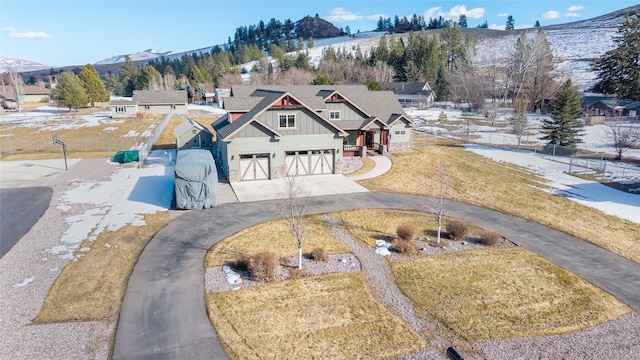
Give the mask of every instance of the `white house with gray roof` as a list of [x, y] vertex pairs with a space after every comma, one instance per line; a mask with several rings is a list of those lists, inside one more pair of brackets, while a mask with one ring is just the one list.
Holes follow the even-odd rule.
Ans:
[[225, 114], [212, 124], [216, 135], [216, 157], [225, 175], [232, 181], [271, 179], [289, 176], [342, 173], [343, 156], [363, 153], [363, 149], [371, 149], [380, 153], [409, 150], [411, 141], [411, 130], [414, 124], [407, 116], [392, 92], [372, 92], [362, 85], [308, 86], [258, 86], [240, 85], [232, 87], [231, 94], [224, 102]]
[[136, 90], [130, 100], [113, 100], [110, 104], [112, 118], [120, 118], [135, 117], [138, 113], [147, 114], [154, 114], [165, 115], [173, 110], [173, 115], [182, 116], [187, 116], [187, 106], [188, 98], [186, 90], [157, 91], [151, 90]]

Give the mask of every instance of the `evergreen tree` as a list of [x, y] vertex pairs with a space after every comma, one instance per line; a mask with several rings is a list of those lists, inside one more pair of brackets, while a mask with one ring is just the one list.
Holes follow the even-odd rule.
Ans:
[[109, 100], [109, 96], [95, 68], [90, 64], [86, 64], [81, 72], [79, 76], [82, 86], [85, 90], [89, 101], [94, 108], [96, 102], [104, 102]]
[[540, 27], [541, 25], [539, 21], [537, 19], [534, 25], [534, 27]]
[[404, 67], [404, 80], [402, 81], [411, 82], [416, 82], [420, 80], [420, 74], [418, 68], [415, 63], [411, 60], [409, 60]]
[[477, 25], [476, 28], [481, 28], [488, 29], [489, 25], [488, 27], [488, 22], [485, 20], [486, 21], [482, 24]]
[[380, 91], [382, 90], [382, 86], [378, 81], [371, 79], [367, 80], [366, 80], [364, 84], [370, 92], [371, 91]]
[[593, 65], [598, 79], [592, 91], [609, 94], [616, 94], [619, 98], [640, 101], [640, 14], [636, 13], [631, 16], [627, 15], [623, 24], [618, 29], [618, 33], [612, 38], [617, 47], [607, 52]]
[[127, 54], [125, 57], [125, 62], [121, 65], [120, 70], [120, 75], [119, 77], [122, 82], [122, 78], [128, 77], [132, 79], [136, 77], [137, 75], [138, 69], [131, 59]]
[[514, 23], [515, 21], [512, 15], [508, 15], [506, 23], [505, 30], [514, 30]]
[[314, 46], [314, 41], [313, 37], [309, 37], [307, 40], [307, 48], [313, 48]]
[[458, 25], [462, 28], [467, 28], [468, 26], [467, 22], [467, 18], [466, 14], [461, 14], [459, 17], [458, 21]]
[[550, 145], [556, 145], [565, 146], [575, 150], [577, 143], [582, 142], [580, 138], [583, 123], [578, 119], [582, 112], [580, 96], [572, 84], [571, 80], [567, 80], [557, 93], [552, 103], [553, 109], [551, 115], [551, 119], [543, 119], [542, 124], [543, 131], [546, 135], [541, 139], [548, 140]]
[[448, 95], [448, 79], [449, 75], [446, 66], [443, 65], [445, 64], [441, 64], [438, 70], [437, 76], [435, 82], [437, 89], [437, 98], [442, 99], [446, 99]]
[[58, 78], [57, 86], [52, 91], [56, 100], [60, 105], [69, 107], [69, 110], [83, 106], [87, 104], [89, 100], [85, 89], [82, 87], [80, 78], [72, 72], [68, 71], [64, 71]]
[[105, 88], [108, 93], [109, 94], [114, 93], [117, 85], [118, 84], [118, 80], [116, 76], [112, 73], [109, 71], [105, 76], [104, 82], [105, 84]]

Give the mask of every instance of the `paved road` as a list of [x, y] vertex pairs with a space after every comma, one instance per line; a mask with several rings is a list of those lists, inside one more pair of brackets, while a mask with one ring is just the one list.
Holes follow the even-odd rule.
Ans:
[[28, 188], [0, 189], [0, 258], [4, 256], [32, 227], [45, 212], [49, 206], [53, 192], [52, 188], [44, 187], [26, 187]]
[[[131, 276], [122, 306], [117, 327], [113, 359], [223, 359], [227, 357], [207, 316], [204, 301], [204, 274], [203, 263], [206, 252], [215, 243], [246, 227], [277, 218], [274, 200], [251, 203], [232, 203], [205, 210], [189, 212], [174, 220], [154, 237], [141, 255]], [[462, 219], [484, 228], [499, 230], [502, 235], [613, 294], [636, 310], [640, 310], [640, 265], [584, 241], [527, 220], [466, 204], [450, 202], [449, 216]], [[389, 193], [368, 193], [313, 197], [308, 214], [363, 208], [390, 208], [412, 210], [424, 210], [424, 200], [417, 196]]]

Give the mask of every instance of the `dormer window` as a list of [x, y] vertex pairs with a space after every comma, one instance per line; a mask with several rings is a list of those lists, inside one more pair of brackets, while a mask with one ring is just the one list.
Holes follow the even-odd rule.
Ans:
[[332, 120], [340, 120], [340, 111], [334, 110], [330, 111], [329, 112], [329, 119]]

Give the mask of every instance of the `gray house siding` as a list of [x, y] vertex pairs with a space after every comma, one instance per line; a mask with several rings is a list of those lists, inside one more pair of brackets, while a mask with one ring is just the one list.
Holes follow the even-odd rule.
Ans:
[[[266, 125], [285, 136], [296, 135], [325, 134], [332, 134], [336, 132], [330, 126], [320, 119], [311, 111], [307, 109], [297, 109], [293, 110], [281, 109], [269, 109], [257, 117], [257, 119]], [[295, 114], [295, 128], [291, 129], [279, 127], [279, 114]]]
[[410, 151], [411, 147], [412, 131], [412, 127], [404, 122], [398, 121], [390, 127], [391, 142], [389, 146], [389, 152], [405, 152]]
[[368, 117], [359, 110], [356, 109], [352, 104], [344, 102], [338, 103], [327, 103], [326, 105], [327, 109], [323, 111], [323, 116], [327, 119], [334, 120], [330, 118], [330, 111], [340, 111], [340, 120], [349, 120], [364, 119]]

